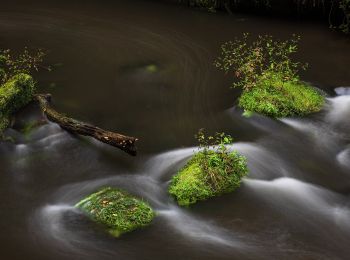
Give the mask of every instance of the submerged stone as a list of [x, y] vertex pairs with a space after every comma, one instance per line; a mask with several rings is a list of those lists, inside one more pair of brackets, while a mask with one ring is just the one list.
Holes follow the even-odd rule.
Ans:
[[161, 68], [159, 64], [155, 62], [139, 62], [137, 63], [124, 65], [119, 69], [124, 73], [135, 75], [139, 74], [138, 75], [146, 73], [149, 74], [153, 74], [159, 72]]
[[75, 206], [87, 214], [92, 220], [105, 226], [110, 234], [118, 238], [122, 234], [140, 228], [147, 226], [151, 223], [155, 215], [155, 214], [151, 207], [145, 202], [121, 190], [114, 188], [106, 187], [88, 196], [76, 204]]
[[[235, 152], [225, 154], [225, 163], [213, 163], [217, 160], [222, 160], [221, 156], [213, 151], [209, 151], [208, 157], [201, 152], [196, 153], [184, 167], [173, 177], [169, 188], [169, 192], [177, 201], [180, 206], [188, 206], [199, 201], [207, 200], [209, 198], [232, 192], [237, 189], [240, 185], [243, 177], [247, 175], [248, 171], [245, 157], [242, 156]], [[203, 167], [203, 160], [208, 160], [207, 168]]]
[[154, 73], [158, 71], [159, 69], [157, 65], [155, 64], [150, 64], [146, 66], [145, 65], [145, 70], [150, 73]]

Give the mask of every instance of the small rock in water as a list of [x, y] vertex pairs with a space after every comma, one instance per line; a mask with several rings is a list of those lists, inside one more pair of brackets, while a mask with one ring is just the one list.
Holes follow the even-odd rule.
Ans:
[[114, 236], [117, 237], [124, 233], [149, 225], [155, 215], [151, 207], [145, 202], [121, 190], [109, 187], [100, 190], [90, 195], [76, 204], [75, 206], [84, 212], [93, 220], [101, 224], [105, 225], [109, 233]]
[[150, 73], [154, 73], [158, 71], [159, 69], [157, 65], [153, 64], [150, 64], [146, 66], [145, 69], [146, 71]]

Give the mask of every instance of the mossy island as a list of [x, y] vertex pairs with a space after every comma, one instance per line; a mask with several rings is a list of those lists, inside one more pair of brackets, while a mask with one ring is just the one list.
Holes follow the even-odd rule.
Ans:
[[5, 83], [0, 86], [0, 135], [9, 125], [11, 116], [21, 108], [27, 104], [31, 101], [35, 90], [35, 84], [31, 76], [26, 74], [21, 73], [14, 76]]
[[288, 40], [275, 40], [271, 35], [259, 36], [256, 40], [249, 44], [248, 34], [244, 34], [241, 39], [236, 38], [234, 41], [224, 43], [221, 47], [221, 54], [214, 64], [226, 72], [233, 72], [236, 78], [233, 87], [238, 87], [243, 90], [239, 100], [238, 105], [244, 110], [246, 115], [256, 112], [274, 118], [303, 116], [320, 111], [325, 103], [325, 96], [321, 91], [300, 79], [299, 70], [306, 70], [308, 64], [293, 61], [292, 56], [298, 49], [298, 44], [300, 37], [294, 36]]
[[[195, 153], [185, 166], [172, 178], [169, 188], [169, 192], [176, 200], [180, 206], [189, 206], [199, 201], [203, 201], [213, 197], [232, 192], [240, 186], [242, 179], [248, 172], [246, 158], [235, 151], [228, 151], [226, 145], [232, 142], [232, 138], [224, 133], [217, 133], [215, 137], [206, 137], [201, 130], [197, 136], [200, 144], [201, 151]], [[212, 146], [214, 143], [215, 147]]]
[[155, 215], [155, 213], [149, 205], [149, 204], [139, 199], [120, 189], [109, 187], [105, 187], [88, 196], [76, 204], [75, 207], [81, 210], [94, 221], [105, 226], [108, 232], [113, 236], [118, 237], [122, 234], [150, 225]]
[[39, 50], [37, 53], [30, 53], [25, 47], [24, 52], [14, 57], [9, 50], [0, 50], [0, 136], [2, 136], [3, 131], [8, 127], [9, 127], [13, 114], [26, 105], [32, 100], [36, 87], [35, 83], [31, 75], [31, 72], [38, 69], [39, 64], [42, 62], [43, 52]]
[[258, 79], [256, 87], [250, 90], [243, 91], [242, 95], [240, 96], [238, 105], [247, 112], [254, 112], [266, 115], [273, 118], [277, 118], [299, 116], [305, 116], [312, 113], [319, 112], [322, 108], [325, 102], [324, 95], [317, 89], [306, 83], [299, 80], [284, 81], [282, 76], [276, 73], [272, 73], [267, 75], [262, 76]]

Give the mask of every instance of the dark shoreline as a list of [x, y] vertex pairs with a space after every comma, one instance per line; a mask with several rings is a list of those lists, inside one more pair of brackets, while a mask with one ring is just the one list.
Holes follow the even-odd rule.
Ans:
[[[216, 1], [208, 0], [209, 1], [216, 2], [212, 10], [232, 13], [251, 14], [261, 16], [267, 16], [286, 19], [308, 21], [312, 20], [319, 21], [323, 21], [331, 27], [336, 28], [340, 26], [344, 23], [349, 31], [350, 24], [346, 20], [344, 11], [340, 8], [341, 0], [318, 0], [314, 1], [310, 0], [303, 1], [299, 0], [270, 0], [268, 5], [265, 4], [266, 0], [255, 1], [253, 0], [220, 0]], [[196, 4], [201, 0], [158, 0], [158, 1], [181, 5], [206, 10], [204, 9], [210, 9]], [[350, 12], [350, 10], [346, 11]]]

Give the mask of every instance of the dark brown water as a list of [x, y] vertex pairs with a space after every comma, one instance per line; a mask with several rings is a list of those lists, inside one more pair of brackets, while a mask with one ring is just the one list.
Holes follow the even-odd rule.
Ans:
[[[0, 244], [0, 259], [233, 259], [348, 259], [350, 252], [350, 207], [349, 202], [350, 180], [350, 103], [349, 88], [338, 88], [350, 85], [350, 41], [320, 25], [300, 23], [238, 15], [210, 14], [177, 6], [145, 1], [48, 1], [2, 1], [0, 11], [0, 48], [21, 49], [25, 46], [48, 50], [47, 63], [53, 65], [53, 72], [40, 72], [37, 76], [40, 91], [53, 93], [54, 105], [58, 110], [108, 129], [115, 130], [139, 137], [139, 157], [133, 158], [115, 149], [88, 139], [71, 136], [53, 123], [39, 127], [24, 135], [20, 130], [25, 123], [40, 118], [38, 108], [33, 104], [18, 115], [15, 128], [6, 131], [17, 143], [0, 143]], [[229, 89], [231, 78], [216, 70], [212, 64], [221, 43], [247, 31], [254, 35], [269, 34], [285, 39], [294, 33], [302, 36], [299, 59], [310, 63], [310, 68], [302, 78], [325, 90], [329, 95], [327, 104], [321, 113], [305, 119], [286, 119], [275, 121], [258, 115], [246, 120], [235, 106], [238, 92]], [[234, 136], [238, 142], [232, 147], [247, 156], [250, 173], [238, 191], [197, 205], [189, 209], [178, 208], [166, 192], [170, 177], [180, 168], [195, 149], [193, 135], [201, 127], [214, 131], [224, 131]], [[110, 185], [123, 188], [148, 200], [157, 211], [157, 216], [151, 227], [125, 235], [120, 240], [109, 237], [72, 207], [79, 199], [103, 185]]]

